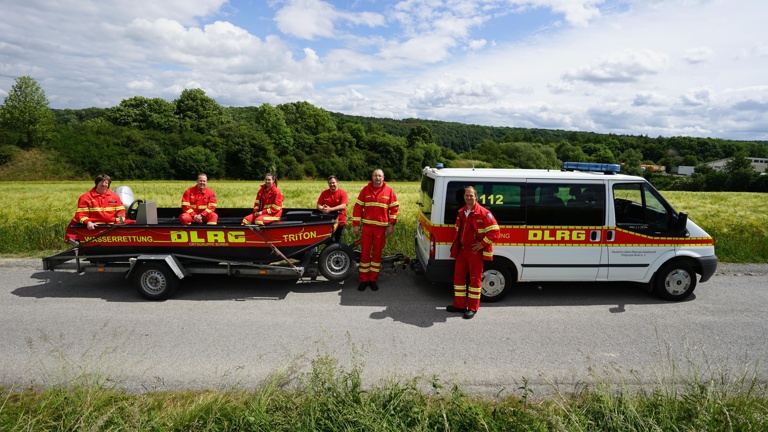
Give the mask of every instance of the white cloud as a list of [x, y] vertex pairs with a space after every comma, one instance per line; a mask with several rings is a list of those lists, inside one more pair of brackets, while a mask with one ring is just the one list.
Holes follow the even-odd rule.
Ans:
[[657, 74], [663, 71], [667, 66], [668, 58], [666, 54], [650, 50], [625, 50], [604, 56], [588, 66], [584, 66], [568, 71], [563, 78], [570, 81], [577, 80], [595, 83], [626, 82], [638, 81], [645, 76]]
[[699, 47], [695, 48], [688, 49], [684, 54], [684, 59], [690, 63], [700, 63], [705, 62], [711, 60], [714, 53], [712, 50], [707, 47]]
[[333, 38], [340, 36], [335, 24], [340, 22], [371, 27], [384, 25], [384, 17], [375, 13], [358, 13], [340, 12], [332, 4], [318, 0], [290, 0], [275, 14], [275, 20], [283, 33], [302, 39], [312, 40], [318, 37]]

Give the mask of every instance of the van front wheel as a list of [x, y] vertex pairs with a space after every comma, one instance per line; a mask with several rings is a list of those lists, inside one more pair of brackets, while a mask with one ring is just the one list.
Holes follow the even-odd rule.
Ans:
[[674, 301], [680, 301], [685, 299], [691, 295], [696, 287], [697, 279], [697, 275], [689, 264], [683, 261], [677, 261], [668, 263], [662, 266], [656, 274], [654, 281], [654, 289], [656, 294], [663, 299]]
[[511, 273], [508, 267], [502, 263], [497, 261], [485, 261], [482, 283], [482, 293], [481, 300], [485, 302], [496, 302], [502, 300], [507, 294], [511, 288], [513, 282]]

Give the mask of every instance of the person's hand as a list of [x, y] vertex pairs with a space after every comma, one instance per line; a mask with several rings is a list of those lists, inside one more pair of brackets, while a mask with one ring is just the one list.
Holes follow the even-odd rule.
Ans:
[[198, 214], [194, 216], [194, 221], [197, 223], [201, 223], [203, 219], [201, 214]]
[[386, 231], [386, 235], [389, 236], [391, 236], [393, 234], [394, 230], [394, 226], [395, 225], [391, 224], [387, 227]]
[[358, 226], [353, 226], [353, 232], [355, 235], [359, 235], [360, 231], [360, 227]]
[[96, 226], [93, 222], [89, 221], [87, 223], [87, 229], [90, 230], [94, 230]]
[[472, 250], [475, 252], [481, 251], [483, 248], [483, 246], [482, 242], [478, 242], [480, 241], [476, 242], [472, 245]]

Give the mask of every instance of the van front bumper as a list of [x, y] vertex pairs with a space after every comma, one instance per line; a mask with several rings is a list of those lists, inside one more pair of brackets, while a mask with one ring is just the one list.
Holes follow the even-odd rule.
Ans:
[[716, 271], [718, 262], [718, 258], [714, 255], [712, 256], [702, 257], [698, 258], [698, 262], [701, 268], [701, 276], [699, 282], [705, 282], [709, 280], [713, 276]]

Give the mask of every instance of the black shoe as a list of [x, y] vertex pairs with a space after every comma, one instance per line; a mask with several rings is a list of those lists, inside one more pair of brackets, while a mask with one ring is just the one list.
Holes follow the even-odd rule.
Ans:
[[372, 291], [378, 291], [379, 289], [379, 287], [377, 283], [378, 282], [372, 281], [368, 283]]
[[467, 310], [460, 308], [458, 308], [452, 305], [450, 305], [446, 307], [446, 311], [450, 313], [463, 313]]
[[368, 282], [362, 282], [357, 286], [358, 291], [364, 291], [368, 285]]
[[463, 318], [466, 319], [471, 319], [475, 316], [476, 312], [471, 310], [466, 310], [468, 311], [464, 312]]

